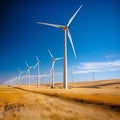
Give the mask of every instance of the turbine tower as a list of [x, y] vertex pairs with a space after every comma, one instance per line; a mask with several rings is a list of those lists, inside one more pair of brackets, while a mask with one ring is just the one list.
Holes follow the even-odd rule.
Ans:
[[28, 83], [30, 87], [30, 78], [31, 80], [30, 75], [30, 70], [34, 67], [32, 66], [30, 67], [27, 63], [26, 61], [25, 63], [27, 67], [27, 72], [26, 72], [28, 75]]
[[81, 5], [69, 20], [66, 26], [55, 24], [46, 23], [42, 22], [37, 22], [37, 24], [40, 24], [49, 26], [53, 27], [60, 28], [64, 31], [64, 86], [63, 84], [64, 89], [67, 89], [67, 45], [66, 32], [67, 32], [71, 45], [74, 53], [75, 58], [76, 56], [76, 54], [72, 40], [71, 34], [68, 28], [75, 17], [81, 8], [83, 6]]
[[34, 67], [34, 70], [37, 66], [37, 73], [38, 71], [37, 76], [37, 89], [39, 87], [40, 79], [40, 61], [38, 57], [36, 56], [37, 63], [36, 64]]
[[63, 59], [63, 57], [59, 58], [54, 58], [54, 57], [49, 49], [48, 50], [48, 51], [52, 59], [52, 65], [51, 69], [52, 75], [52, 81], [51, 88], [54, 88], [54, 67], [55, 61]]

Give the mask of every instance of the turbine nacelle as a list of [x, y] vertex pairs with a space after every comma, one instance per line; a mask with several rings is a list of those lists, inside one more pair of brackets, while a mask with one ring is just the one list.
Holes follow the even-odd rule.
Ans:
[[21, 71], [18, 67], [18, 72], [20, 75], [24, 73], [26, 71]]
[[25, 73], [30, 73], [30, 69], [34, 68], [34, 66], [29, 66], [27, 62], [25, 62], [25, 63], [27, 67], [27, 72]]
[[59, 58], [54, 58], [54, 57], [50, 50], [48, 48], [48, 51], [51, 57], [52, 64], [51, 71], [55, 68], [54, 67], [55, 61], [62, 59], [63, 59], [63, 57]]
[[33, 69], [34, 70], [40, 63], [40, 61], [37, 55], [36, 57], [37, 63], [35, 65]]
[[55, 59], [51, 58], [53, 59], [50, 61], [55, 62]]
[[60, 28], [64, 31], [68, 29], [68, 27], [66, 26], [61, 26]]

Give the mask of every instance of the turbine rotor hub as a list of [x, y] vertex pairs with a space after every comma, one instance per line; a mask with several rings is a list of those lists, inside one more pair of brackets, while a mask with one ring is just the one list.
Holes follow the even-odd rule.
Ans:
[[52, 62], [54, 62], [55, 61], [53, 57]]
[[60, 27], [64, 30], [67, 30], [69, 28], [66, 26]]

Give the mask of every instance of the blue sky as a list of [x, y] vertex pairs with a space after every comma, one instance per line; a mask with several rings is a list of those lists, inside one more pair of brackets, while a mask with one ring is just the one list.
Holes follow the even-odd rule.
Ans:
[[[77, 59], [75, 59], [69, 40], [67, 40], [68, 44], [68, 73], [72, 70], [75, 78], [86, 79], [86, 73], [88, 77], [94, 69], [96, 73], [96, 79], [120, 78], [120, 24], [120, 6], [119, 8], [120, 2], [119, 0], [50, 0], [10, 0], [0, 0], [0, 62], [0, 80], [1, 82], [11, 78], [16, 74], [17, 76], [17, 68], [19, 67], [22, 71], [26, 70], [25, 61], [31, 66], [35, 65], [36, 61], [35, 56], [37, 55], [41, 62], [41, 74], [46, 73], [51, 66], [51, 59], [48, 50], [49, 48], [55, 57], [63, 57], [63, 30], [47, 26], [35, 24], [39, 21], [45, 22], [66, 25], [68, 21], [81, 4], [83, 5], [82, 9], [79, 12], [70, 26], [69, 29], [71, 33], [75, 49], [76, 49]], [[56, 62], [55, 67], [56, 74], [58, 73], [62, 73], [63, 69], [63, 60]]]

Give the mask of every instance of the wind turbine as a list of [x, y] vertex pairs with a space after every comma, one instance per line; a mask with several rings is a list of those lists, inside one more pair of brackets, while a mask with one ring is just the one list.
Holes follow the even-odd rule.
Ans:
[[19, 80], [18, 84], [20, 84], [20, 82], [22, 79], [21, 80], [22, 76], [22, 73], [23, 75], [24, 71], [21, 71], [18, 67], [18, 75], [19, 73], [18, 78], [18, 82]]
[[46, 23], [42, 22], [37, 22], [37, 24], [40, 24], [49, 26], [59, 28], [63, 30], [64, 32], [64, 84], [63, 86], [66, 90], [67, 88], [67, 45], [66, 32], [67, 32], [71, 45], [74, 53], [75, 58], [76, 56], [76, 54], [72, 40], [71, 34], [68, 28], [75, 17], [81, 8], [83, 6], [81, 5], [69, 20], [66, 26], [55, 24]]
[[32, 66], [30, 67], [26, 61], [25, 63], [27, 67], [27, 72], [26, 72], [28, 75], [28, 83], [30, 87], [30, 70], [34, 67]]
[[52, 81], [51, 88], [54, 88], [54, 67], [55, 61], [57, 61], [63, 59], [63, 57], [59, 58], [54, 58], [54, 57], [49, 49], [48, 50], [48, 51], [52, 59], [52, 65], [51, 69], [52, 75]]
[[95, 81], [95, 72], [93, 71], [92, 73], [93, 77], [93, 81]]
[[15, 85], [17, 85], [17, 77], [15, 73], [14, 77]]
[[38, 57], [36, 56], [37, 63], [36, 64], [34, 67], [34, 70], [37, 66], [37, 73], [38, 71], [37, 76], [37, 87], [39, 87], [40, 77], [40, 61]]

